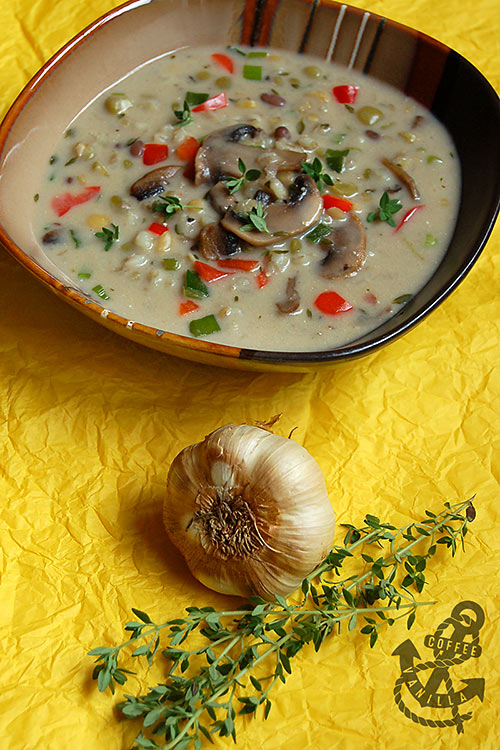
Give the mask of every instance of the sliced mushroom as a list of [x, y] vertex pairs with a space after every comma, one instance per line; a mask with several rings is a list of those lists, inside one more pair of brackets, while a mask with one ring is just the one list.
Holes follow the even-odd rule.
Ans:
[[263, 189], [259, 188], [254, 195], [254, 200], [258, 201], [265, 207], [269, 205], [269, 204], [273, 202], [273, 197], [270, 193]]
[[210, 260], [221, 259], [235, 254], [241, 251], [241, 244], [238, 238], [232, 233], [227, 231], [218, 223], [212, 223], [204, 227], [201, 232], [199, 239], [199, 249], [204, 258]]
[[151, 171], [145, 174], [132, 185], [130, 189], [130, 194], [140, 201], [157, 195], [163, 191], [170, 181], [182, 167], [179, 165], [168, 165]]
[[323, 203], [318, 189], [314, 181], [309, 176], [299, 175], [293, 183], [288, 200], [274, 202], [267, 209], [265, 220], [269, 233], [256, 231], [244, 231], [241, 227], [249, 222], [239, 217], [231, 208], [226, 214], [221, 222], [224, 228], [246, 241], [249, 245], [258, 246], [270, 245], [282, 241], [284, 235], [288, 237], [302, 233], [317, 221], [323, 209]]
[[302, 151], [282, 150], [273, 151], [246, 145], [245, 141], [253, 140], [263, 131], [249, 124], [239, 124], [213, 132], [204, 139], [202, 147], [198, 150], [195, 160], [195, 185], [211, 182], [216, 182], [224, 175], [240, 177], [239, 160], [243, 160], [247, 169], [260, 169], [259, 161], [264, 157], [270, 164], [275, 172], [285, 170], [297, 170], [306, 158], [306, 154]]
[[300, 306], [300, 296], [296, 288], [297, 276], [288, 278], [285, 292], [286, 296], [285, 300], [275, 303], [279, 311], [284, 314], [290, 314], [297, 311]]
[[236, 196], [231, 194], [224, 182], [220, 181], [210, 189], [208, 195], [213, 207], [219, 214], [224, 215], [231, 207], [235, 206], [238, 200]]
[[334, 228], [321, 246], [327, 250], [327, 255], [321, 262], [320, 275], [329, 279], [340, 279], [348, 277], [359, 270], [364, 264], [366, 260], [366, 235], [360, 220], [355, 214], [350, 213], [341, 225]]
[[420, 194], [415, 181], [400, 165], [386, 158], [382, 158], [382, 162], [386, 168], [390, 170], [397, 178], [403, 182], [409, 191], [411, 196], [415, 200], [420, 200]]

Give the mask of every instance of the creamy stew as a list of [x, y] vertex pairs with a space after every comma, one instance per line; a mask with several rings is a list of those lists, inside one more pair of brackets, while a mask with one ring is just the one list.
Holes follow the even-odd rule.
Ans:
[[232, 345], [268, 350], [307, 351], [334, 348], [360, 337], [400, 310], [431, 277], [444, 256], [455, 223], [460, 183], [459, 162], [449, 135], [427, 110], [394, 89], [348, 69], [284, 51], [242, 48], [187, 48], [151, 62], [107, 90], [70, 123], [48, 165], [46, 180], [35, 197], [39, 240], [46, 253], [84, 293], [120, 315], [158, 329]]

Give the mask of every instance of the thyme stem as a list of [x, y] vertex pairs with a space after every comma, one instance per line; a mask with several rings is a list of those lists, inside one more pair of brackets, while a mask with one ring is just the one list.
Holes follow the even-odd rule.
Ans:
[[[204, 738], [211, 741], [211, 734], [236, 737], [235, 723], [236, 712], [255, 715], [261, 705], [266, 719], [271, 708], [269, 694], [278, 681], [284, 682], [291, 671], [290, 660], [309, 642], [318, 650], [329, 634], [345, 625], [350, 631], [362, 620], [361, 634], [369, 636], [370, 646], [374, 646], [381, 626], [389, 626], [406, 617], [408, 629], [412, 626], [418, 608], [435, 602], [415, 600], [412, 589], [420, 593], [425, 585], [425, 568], [441, 544], [455, 554], [458, 543], [463, 543], [468, 523], [476, 516], [471, 500], [452, 506], [448, 502], [438, 515], [427, 510], [425, 520], [398, 529], [368, 514], [360, 528], [348, 525], [343, 545], [335, 546], [326, 558], [302, 583], [303, 601], [295, 605], [277, 595], [272, 603], [255, 596], [239, 609], [217, 611], [211, 607], [188, 607], [184, 617], [157, 624], [144, 611], [132, 609], [138, 620], [129, 622], [124, 627], [133, 635], [118, 646], [94, 648], [89, 654], [97, 656], [93, 674], [101, 691], [126, 683], [129, 671], [118, 665], [118, 657], [125, 647], [144, 642], [133, 651], [132, 657], [145, 657], [151, 665], [159, 649], [160, 633], [168, 629], [169, 644], [162, 654], [171, 664], [164, 682], [153, 687], [143, 696], [126, 695], [120, 706], [124, 718], [140, 718], [146, 734], [141, 730], [135, 740], [135, 748], [171, 750], [202, 749]], [[362, 559], [362, 571], [342, 578], [339, 572], [346, 561], [360, 562], [354, 553], [357, 549]], [[184, 643], [195, 630], [205, 639], [203, 645], [192, 649], [185, 648]], [[272, 657], [275, 665], [271, 672], [259, 677], [257, 669]], [[420, 555], [415, 552], [415, 547], [426, 542], [426, 548]], [[247, 677], [255, 692], [242, 683]], [[374, 549], [380, 554], [377, 558], [368, 553]]]

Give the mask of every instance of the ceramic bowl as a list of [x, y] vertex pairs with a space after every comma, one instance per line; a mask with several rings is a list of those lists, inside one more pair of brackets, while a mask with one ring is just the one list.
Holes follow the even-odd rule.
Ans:
[[[0, 129], [0, 240], [16, 259], [61, 298], [106, 327], [137, 342], [174, 355], [211, 364], [242, 369], [304, 370], [371, 353], [402, 335], [437, 307], [467, 274], [483, 249], [498, 211], [500, 192], [500, 109], [498, 97], [483, 76], [466, 59], [434, 39], [375, 14], [327, 0], [176, 0], [133, 0], [103, 16], [66, 45], [35, 76], [13, 104]], [[181, 45], [240, 44], [271, 46], [311, 54], [364, 72], [396, 87], [431, 109], [452, 134], [461, 161], [462, 191], [458, 222], [446, 256], [430, 281], [399, 313], [365, 336], [341, 348], [305, 353], [262, 351], [236, 348], [164, 332], [126, 319], [105, 309], [78, 289], [51, 261], [37, 241], [33, 230], [34, 196], [43, 177], [48, 159], [65, 127], [86, 103], [138, 65]]]

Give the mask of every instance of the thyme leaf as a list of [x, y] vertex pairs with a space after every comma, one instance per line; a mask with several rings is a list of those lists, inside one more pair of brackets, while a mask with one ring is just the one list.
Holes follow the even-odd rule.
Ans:
[[323, 171], [323, 166], [321, 160], [316, 156], [312, 162], [302, 162], [301, 166], [304, 172], [316, 182], [319, 190], [323, 188], [323, 182], [327, 185], [333, 185], [333, 181], [330, 175]]
[[222, 181], [225, 182], [231, 195], [239, 191], [243, 186], [246, 181], [254, 181], [258, 179], [262, 173], [261, 170], [255, 169], [247, 169], [243, 160], [239, 157], [238, 162], [238, 168], [241, 174], [240, 178], [225, 176], [222, 177]]
[[257, 200], [256, 206], [252, 208], [248, 214], [242, 213], [236, 214], [244, 221], [248, 221], [248, 224], [244, 224], [241, 228], [242, 231], [251, 231], [255, 230], [269, 234], [270, 233], [266, 223], [263, 203]]
[[101, 231], [96, 233], [95, 236], [103, 241], [104, 245], [104, 250], [108, 252], [115, 240], [119, 240], [119, 228], [116, 224], [111, 224], [112, 229], [103, 226]]
[[[425, 570], [440, 544], [455, 554], [459, 546], [463, 547], [468, 524], [475, 516], [475, 508], [470, 500], [453, 505], [447, 502], [439, 513], [427, 511], [424, 520], [398, 528], [368, 513], [360, 527], [348, 524], [342, 545], [334, 546], [323, 562], [302, 583], [300, 596], [294, 596], [295, 604], [277, 595], [272, 602], [255, 596], [236, 610], [217, 611], [212, 607], [188, 607], [183, 616], [158, 624], [146, 613], [136, 608], [132, 610], [136, 618], [124, 624], [130, 638], [117, 646], [103, 646], [92, 649], [88, 654], [97, 657], [92, 674], [101, 692], [124, 685], [130, 672], [118, 664], [123, 648], [133, 647], [132, 658], [145, 658], [150, 666], [160, 653], [160, 636], [164, 635], [168, 642], [160, 654], [169, 663], [165, 680], [137, 696], [125, 695], [119, 707], [124, 717], [142, 721], [142, 728], [134, 741], [135, 747], [168, 750], [201, 749], [205, 740], [210, 741], [213, 735], [236, 737], [236, 713], [254, 716], [261, 709], [265, 720], [272, 706], [269, 696], [277, 682], [285, 682], [292, 669], [293, 656], [310, 643], [317, 652], [329, 634], [360, 628], [373, 648], [383, 628], [405, 619], [408, 630], [413, 624], [418, 607], [434, 603], [415, 600], [413, 590], [421, 593], [426, 583]], [[346, 561], [358, 565], [358, 573], [349, 574], [341, 569]], [[190, 645], [192, 634], [197, 645]]]
[[367, 222], [372, 222], [376, 220], [387, 222], [390, 226], [395, 227], [395, 223], [392, 215], [396, 213], [403, 207], [399, 200], [395, 199], [390, 199], [388, 191], [384, 191], [379, 202], [379, 208], [374, 212], [369, 213], [367, 217]]

